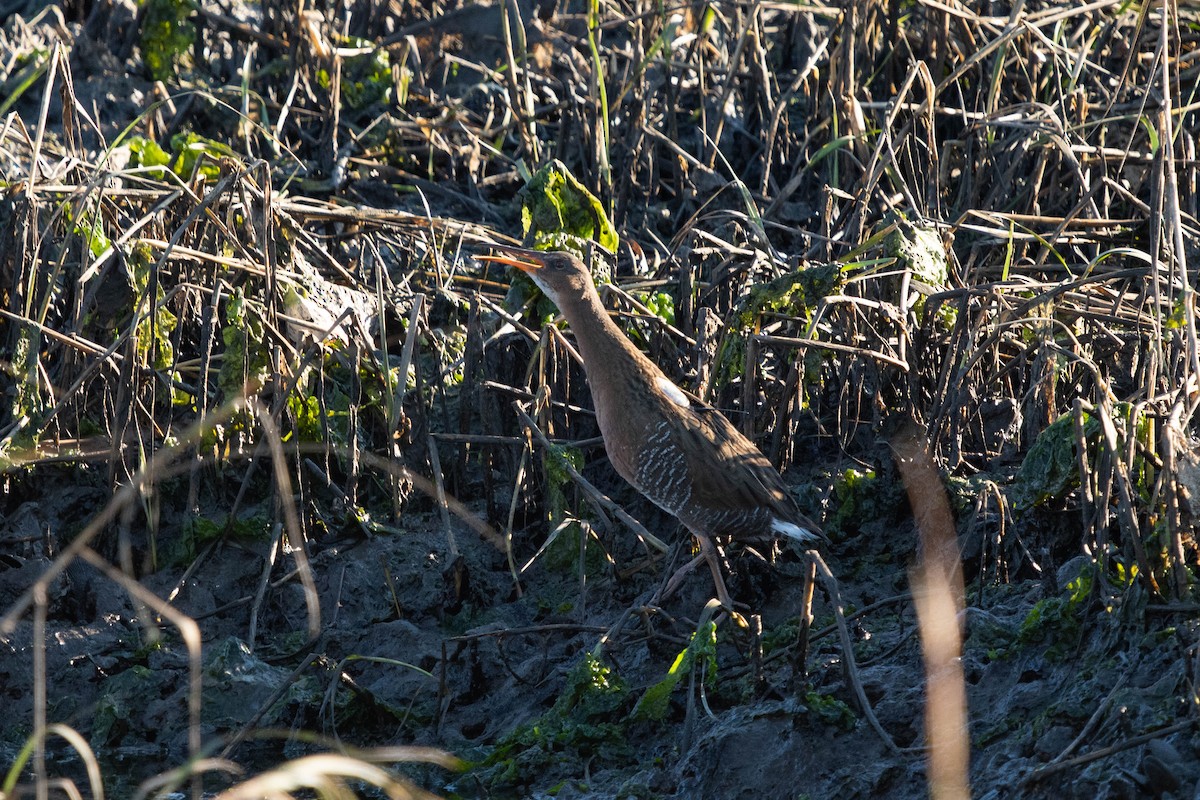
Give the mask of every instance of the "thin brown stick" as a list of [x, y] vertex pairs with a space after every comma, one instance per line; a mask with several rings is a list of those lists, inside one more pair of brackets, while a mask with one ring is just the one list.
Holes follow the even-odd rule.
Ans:
[[[669, 548], [661, 539], [649, 533], [647, 529], [620, 506], [597, 489], [570, 464], [564, 461], [563, 465], [572, 479], [580, 488], [584, 494], [598, 511], [611, 513], [629, 527], [642, 542], [661, 552], [666, 552]], [[549, 439], [544, 435], [531, 417], [518, 405], [514, 404], [514, 408], [523, 425], [536, 437], [543, 447], [551, 447]]]
[[966, 689], [961, 661], [962, 637], [959, 620], [964, 606], [964, 588], [953, 519], [940, 476], [928, 452], [928, 444], [915, 431], [909, 430], [894, 439], [892, 445], [921, 537], [922, 548], [921, 559], [912, 574], [913, 594], [916, 606], [925, 664], [927, 694], [925, 715], [930, 793], [934, 800], [967, 800], [970, 796], [968, 772], [969, 754]]
[[867, 719], [870, 725], [890, 752], [898, 755], [909, 751], [900, 748], [882, 726], [868, 699], [859, 674], [853, 651], [853, 645], [846, 622], [837, 581], [819, 553], [813, 549], [806, 553], [816, 566], [818, 575], [831, 601], [843, 654], [847, 680], [856, 697], [860, 710]]

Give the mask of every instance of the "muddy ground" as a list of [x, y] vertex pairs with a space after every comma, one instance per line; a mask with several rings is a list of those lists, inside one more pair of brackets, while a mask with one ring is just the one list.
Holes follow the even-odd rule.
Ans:
[[[308, 729], [353, 745], [414, 744], [443, 748], [472, 764], [463, 774], [399, 766], [435, 792], [461, 797], [923, 797], [928, 794], [922, 757], [924, 674], [905, 568], [915, 546], [911, 525], [864, 523], [862, 534], [833, 544], [826, 554], [849, 612], [884, 601], [852, 622], [860, 678], [881, 725], [900, 751], [893, 751], [864, 719], [846, 682], [827, 597], [818, 590], [808, 676], [801, 679], [790, 663], [803, 586], [800, 556], [785, 552], [772, 572], [755, 565], [752, 579], [733, 585], [762, 615], [765, 649], [764, 682], [754, 681], [749, 635], [726, 619], [718, 628], [715, 675], [696, 668], [682, 679], [659, 718], [640, 718], [634, 707], [648, 688], [662, 680], [687, 642], [712, 587], [703, 569], [691, 573], [676, 596], [653, 611], [642, 606], [667, 571], [660, 565], [623, 579], [601, 565], [581, 577], [545, 556], [522, 575], [519, 598], [503, 555], [464, 526], [453, 526], [462, 568], [452, 570], [446, 534], [433, 514], [402, 517], [394, 534], [317, 544], [311, 560], [321, 606], [321, 637], [307, 646], [304, 594], [294, 578], [264, 592], [253, 652], [248, 645], [251, 609], [266, 555], [265, 543], [225, 540], [206, 552], [189, 570], [167, 569], [143, 578], [144, 585], [198, 621], [203, 637], [203, 734], [206, 742], [226, 741], [252, 722], [257, 732], [227, 755], [254, 769], [309, 750], [288, 735]], [[1122, 621], [1124, 608], [1063, 610], [1069, 583], [1088, 567], [1077, 560], [1053, 579], [971, 589], [963, 664], [968, 685], [973, 786], [979, 797], [1193, 797], [1200, 775], [1200, 739], [1188, 724], [1185, 697], [1197, 663], [1173, 628], [1155, 630]], [[90, 565], [77, 562], [50, 586], [46, 644], [48, 718], [82, 731], [96, 749], [113, 797], [186, 758], [188, 658], [170, 624], [148, 631], [145, 611]], [[108, 499], [81, 471], [69, 470], [39, 497], [19, 504], [0, 530], [6, 543], [32, 529], [46, 534], [19, 547], [9, 543], [3, 582], [5, 607], [50, 564], [38, 551]], [[0, 669], [6, 700], [5, 746], [10, 758], [28, 730], [33, 701], [30, 621], [25, 620], [0, 650]], [[47, 760], [53, 772], [79, 775], [78, 758], [56, 741]], [[578, 672], [590, 652], [612, 671], [583, 691]], [[160, 536], [170, 542], [182, 520], [165, 515]], [[1116, 745], [1106, 757], [1079, 757]], [[632, 537], [620, 528], [601, 537]]]

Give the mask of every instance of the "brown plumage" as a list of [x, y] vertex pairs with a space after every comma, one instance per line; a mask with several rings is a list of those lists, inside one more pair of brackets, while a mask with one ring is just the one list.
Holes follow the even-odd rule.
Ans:
[[721, 603], [730, 606], [711, 537], [727, 535], [744, 541], [766, 541], [778, 534], [809, 544], [824, 538], [818, 526], [800, 512], [777, 470], [753, 443], [743, 435], [719, 411], [689, 399], [651, 360], [638, 350], [606, 313], [586, 266], [570, 253], [546, 253], [516, 248], [493, 246], [507, 255], [483, 258], [519, 268], [528, 274], [565, 316], [578, 342], [607, 454], [619, 474], [650, 500], [679, 519], [698, 540], [711, 567]]

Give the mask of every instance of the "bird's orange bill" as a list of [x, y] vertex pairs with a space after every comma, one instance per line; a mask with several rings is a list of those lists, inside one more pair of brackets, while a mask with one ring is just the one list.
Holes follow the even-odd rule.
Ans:
[[535, 271], [544, 267], [543, 253], [523, 248], [492, 244], [491, 248], [506, 255], [486, 255], [476, 256], [476, 260], [507, 265], [529, 272]]

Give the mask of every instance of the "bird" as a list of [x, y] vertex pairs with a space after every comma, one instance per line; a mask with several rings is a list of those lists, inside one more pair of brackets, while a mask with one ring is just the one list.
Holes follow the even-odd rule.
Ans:
[[673, 576], [668, 588], [702, 558], [709, 563], [720, 604], [733, 610], [713, 539], [720, 536], [747, 542], [773, 541], [782, 535], [808, 546], [827, 540], [820, 527], [801, 512], [779, 472], [753, 442], [743, 435], [721, 412], [688, 396], [626, 336], [606, 312], [586, 264], [570, 252], [547, 252], [494, 244], [489, 246], [502, 255], [479, 255], [479, 259], [515, 267], [528, 275], [564, 316], [577, 342], [607, 455], [618, 474], [657, 506], [677, 518], [697, 540], [701, 555]]

